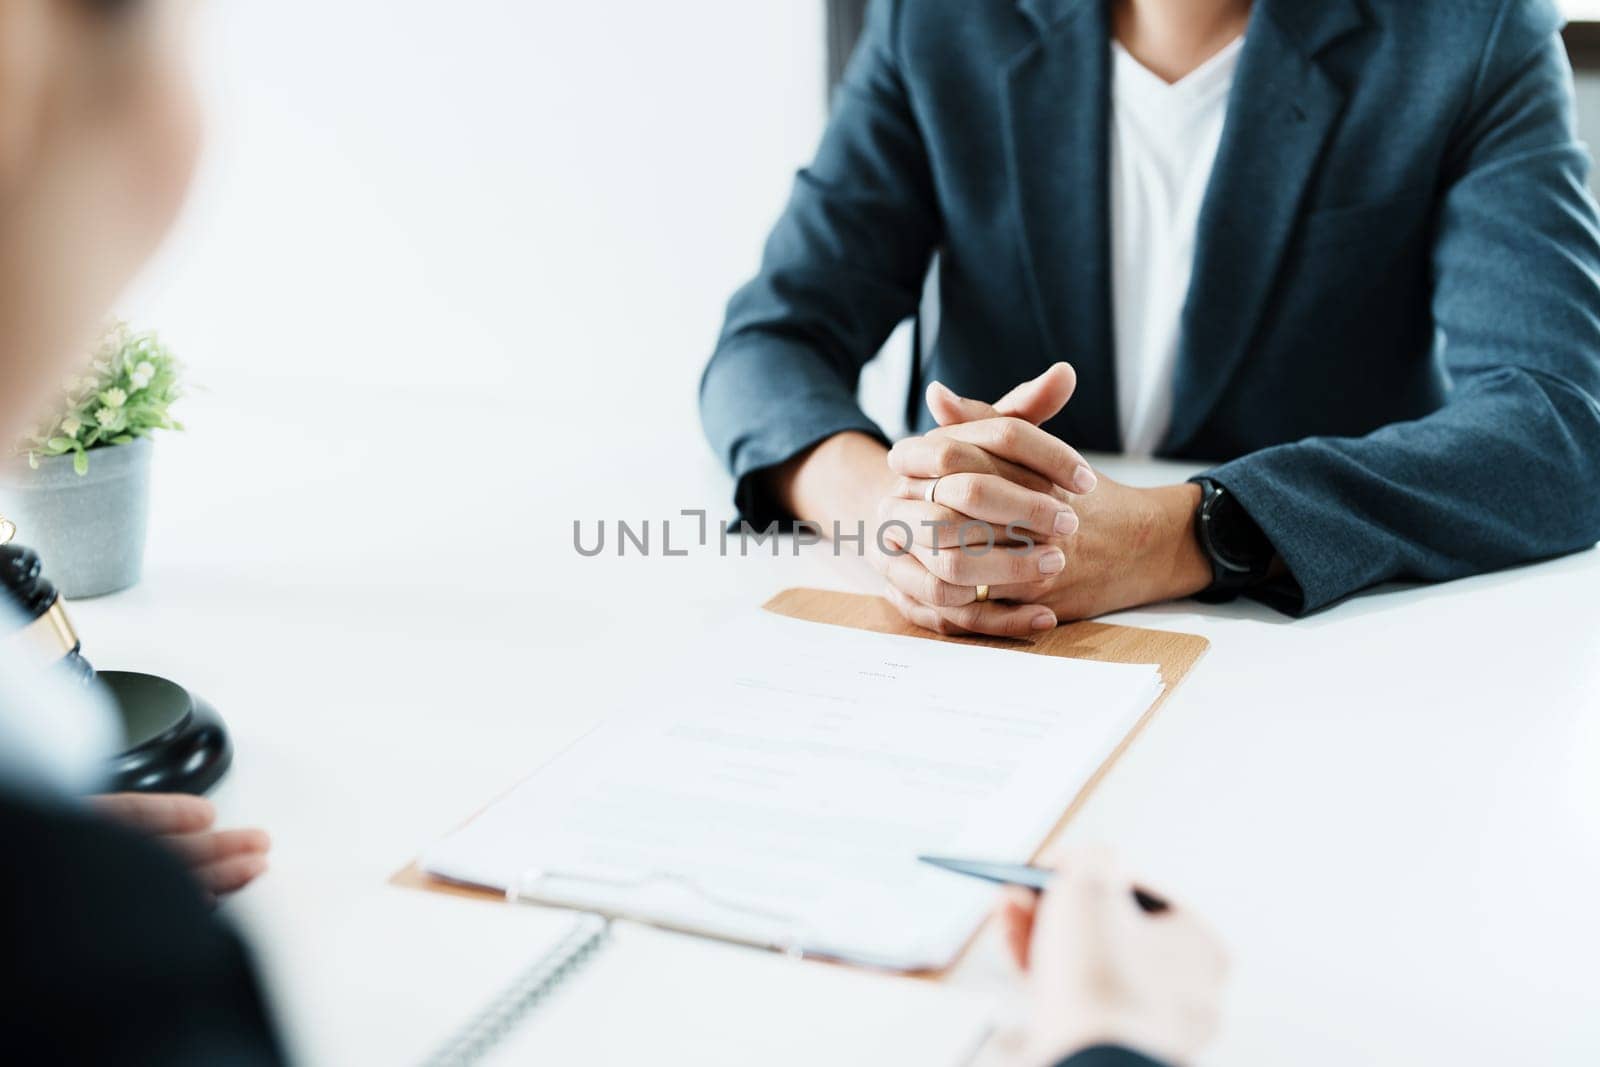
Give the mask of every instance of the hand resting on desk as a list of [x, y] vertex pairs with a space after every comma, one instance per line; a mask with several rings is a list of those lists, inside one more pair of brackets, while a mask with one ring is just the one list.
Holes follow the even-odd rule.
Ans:
[[103, 815], [130, 828], [152, 835], [177, 853], [206, 892], [214, 898], [242, 888], [267, 870], [268, 835], [260, 829], [213, 830], [217, 815], [213, 804], [202, 798], [180, 794], [120, 793], [91, 798], [91, 805]]

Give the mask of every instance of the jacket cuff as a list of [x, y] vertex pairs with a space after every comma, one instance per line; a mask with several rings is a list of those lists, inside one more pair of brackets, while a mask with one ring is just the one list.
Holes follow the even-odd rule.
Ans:
[[758, 530], [775, 521], [785, 531], [793, 525], [794, 518], [772, 498], [768, 484], [771, 471], [829, 438], [844, 432], [861, 432], [873, 437], [888, 447], [890, 443], [880, 428], [857, 409], [811, 405], [786, 426], [770, 428], [769, 432], [736, 452], [732, 468], [735, 479], [734, 503], [737, 510], [735, 523], [746, 522]]
[[740, 518], [759, 528], [775, 520], [785, 525], [794, 519], [769, 496], [766, 473], [838, 433], [857, 431], [889, 445], [888, 437], [857, 405], [853, 385], [814, 354], [790, 341], [770, 340], [765, 343], [726, 346], [718, 351], [702, 378], [700, 404], [706, 436], [736, 481], [734, 500]]
[[1326, 546], [1318, 547], [1314, 538], [1308, 536], [1304, 519], [1285, 506], [1285, 494], [1277, 490], [1273, 476], [1248, 456], [1196, 475], [1211, 479], [1232, 494], [1265, 535], [1286, 567], [1287, 573], [1241, 594], [1290, 616], [1301, 617], [1328, 605], [1348, 593], [1336, 572], [1328, 564]]
[[1097, 1045], [1079, 1051], [1060, 1061], [1055, 1067], [1168, 1067], [1164, 1063], [1120, 1045]]

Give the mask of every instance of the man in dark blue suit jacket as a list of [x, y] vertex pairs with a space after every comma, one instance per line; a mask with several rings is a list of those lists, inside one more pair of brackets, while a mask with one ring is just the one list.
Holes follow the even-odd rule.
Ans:
[[[755, 278], [735, 295], [700, 391], [706, 433], [738, 480], [737, 505], [754, 524], [791, 516], [829, 526], [898, 513], [937, 478], [965, 471], [1034, 478], [1079, 516], [1072, 534], [1037, 539], [1066, 556], [1057, 573], [1025, 574], [963, 554], [865, 538], [903, 612], [928, 627], [1003, 633], [1177, 595], [1246, 592], [1300, 614], [1387, 579], [1444, 580], [1593, 546], [1600, 534], [1600, 246], [1556, 10], [1542, 0], [1256, 0], [1202, 210], [1162, 455], [1217, 463], [1203, 484], [1134, 491], [1101, 477], [1094, 493], [1068, 493], [1075, 457], [994, 416], [1049, 417], [1058, 400], [979, 412], [993, 426], [956, 436], [919, 405], [916, 425], [936, 447], [901, 447], [894, 471], [884, 465], [885, 438], [853, 398], [860, 369], [916, 306], [932, 254], [940, 254], [940, 330], [924, 371], [963, 397], [993, 398], [1062, 359], [1076, 366], [1076, 395], [1043, 425], [1053, 439], [1087, 450], [1119, 450], [1111, 310], [1107, 116], [1114, 6], [1101, 0], [875, 0], [814, 163], [800, 174]], [[1200, 538], [1199, 510], [1213, 507], [1215, 541]], [[950, 501], [939, 515], [973, 515], [967, 501]]]

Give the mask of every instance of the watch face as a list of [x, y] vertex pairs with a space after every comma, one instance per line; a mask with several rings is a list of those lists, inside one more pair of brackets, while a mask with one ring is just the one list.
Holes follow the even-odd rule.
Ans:
[[1241, 572], [1264, 573], [1270, 565], [1274, 550], [1270, 542], [1235, 498], [1224, 489], [1220, 489], [1208, 508], [1208, 530], [1213, 550], [1223, 564]]

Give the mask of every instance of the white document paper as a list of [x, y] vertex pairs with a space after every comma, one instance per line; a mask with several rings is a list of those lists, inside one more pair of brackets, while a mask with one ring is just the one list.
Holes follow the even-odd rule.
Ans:
[[1023, 862], [1040, 845], [1067, 805], [1158, 696], [1162, 685], [1155, 665], [1107, 664], [879, 634], [761, 614], [705, 638], [699, 648], [607, 721], [423, 857], [423, 867], [442, 877], [742, 941], [899, 969], [937, 968], [951, 963], [993, 903], [992, 888], [917, 863], [928, 852]]

